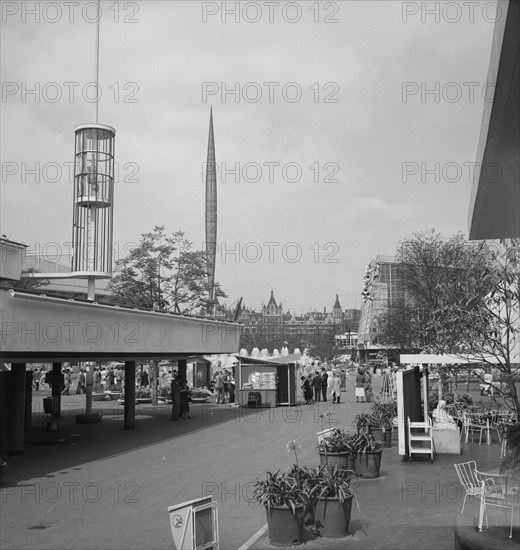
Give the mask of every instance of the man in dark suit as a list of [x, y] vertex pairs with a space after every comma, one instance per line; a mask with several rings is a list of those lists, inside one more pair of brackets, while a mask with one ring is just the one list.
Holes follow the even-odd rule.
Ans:
[[327, 392], [328, 376], [329, 376], [325, 368], [323, 366], [322, 370], [321, 379], [321, 388], [323, 401], [327, 401]]
[[312, 379], [312, 386], [314, 390], [314, 393], [315, 401], [318, 402], [321, 400], [321, 390], [322, 378], [320, 374], [319, 370], [316, 370], [314, 377]]

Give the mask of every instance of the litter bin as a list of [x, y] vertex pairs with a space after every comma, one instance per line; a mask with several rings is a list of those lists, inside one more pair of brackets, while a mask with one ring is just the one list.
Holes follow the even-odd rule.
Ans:
[[53, 398], [51, 397], [44, 397], [43, 400], [43, 406], [44, 412], [48, 414], [52, 414], [52, 404]]
[[44, 413], [53, 415], [54, 416], [59, 416], [59, 398], [50, 396], [43, 398], [43, 405]]
[[248, 399], [247, 404], [248, 408], [260, 408], [261, 406], [261, 394], [258, 392], [249, 392], [248, 395]]

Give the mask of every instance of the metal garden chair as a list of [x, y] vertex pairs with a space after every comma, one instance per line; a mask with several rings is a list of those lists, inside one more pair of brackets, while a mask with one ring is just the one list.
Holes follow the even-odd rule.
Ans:
[[[486, 517], [486, 526], [489, 530], [489, 525], [487, 515], [487, 507], [490, 506], [502, 508], [510, 510], [510, 529], [509, 538], [512, 538], [514, 511], [515, 505], [518, 505], [518, 488], [510, 479], [499, 474], [492, 474], [488, 472], [481, 472], [475, 469], [475, 474], [481, 487], [478, 529], [481, 533], [483, 525], [483, 518]], [[497, 514], [495, 524], [498, 524]]]
[[454, 464], [454, 465], [459, 481], [465, 490], [465, 494], [461, 512], [463, 514], [467, 497], [480, 497], [482, 490], [482, 486], [475, 473], [476, 471], [476, 461], [469, 461], [464, 463]]

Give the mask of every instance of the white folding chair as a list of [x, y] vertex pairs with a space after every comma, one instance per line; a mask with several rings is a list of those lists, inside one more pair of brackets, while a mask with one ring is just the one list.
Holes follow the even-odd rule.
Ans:
[[[489, 525], [487, 515], [487, 506], [492, 506], [511, 510], [510, 517], [510, 529], [509, 538], [512, 538], [514, 511], [515, 503], [517, 503], [518, 495], [517, 491], [507, 482], [507, 479], [498, 474], [496, 475], [475, 470], [475, 474], [479, 482], [481, 488], [478, 530], [482, 531], [484, 515], [486, 518], [486, 526], [489, 530]], [[497, 514], [495, 517], [495, 524], [498, 524]]]
[[324, 438], [325, 438], [331, 435], [336, 428], [328, 428], [326, 429], [321, 431], [317, 433], [318, 443], [319, 444], [321, 444]]
[[[469, 432], [479, 432], [479, 446], [482, 441], [482, 435], [485, 431], [487, 435], [486, 442], [489, 446], [490, 442], [489, 425], [489, 421], [483, 417], [479, 414], [474, 414], [465, 412], [463, 415], [463, 426], [461, 436], [465, 433], [465, 443], [468, 443]], [[473, 434], [472, 436], [472, 442], [473, 440]]]
[[467, 497], [480, 497], [482, 490], [482, 486], [479, 480], [475, 474], [476, 470], [476, 461], [469, 461], [464, 463], [454, 464], [454, 465], [459, 481], [464, 488], [465, 494], [461, 512], [463, 514]]

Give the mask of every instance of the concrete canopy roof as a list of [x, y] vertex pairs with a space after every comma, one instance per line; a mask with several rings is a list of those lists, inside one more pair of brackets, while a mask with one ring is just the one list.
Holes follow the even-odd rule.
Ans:
[[520, 1], [506, 1], [499, 2], [501, 9], [501, 15], [495, 24], [490, 64], [487, 82], [491, 86], [496, 83], [493, 101], [487, 98], [484, 105], [484, 110], [469, 212], [469, 240], [512, 238], [520, 238], [520, 44]]
[[2, 319], [0, 361], [10, 363], [42, 361], [47, 362], [74, 361], [97, 361], [149, 359], [168, 359], [192, 356], [238, 352], [241, 325], [237, 323], [221, 322], [209, 319], [122, 307], [48, 296], [20, 291], [0, 291], [0, 315]]

